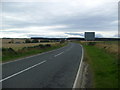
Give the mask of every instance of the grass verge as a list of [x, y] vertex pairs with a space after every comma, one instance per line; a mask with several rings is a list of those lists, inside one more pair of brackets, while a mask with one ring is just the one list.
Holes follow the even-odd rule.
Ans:
[[93, 76], [94, 80], [92, 81], [94, 82], [93, 84], [94, 86], [92, 87], [97, 88], [118, 88], [118, 71], [117, 58], [112, 55], [109, 53], [108, 53], [103, 49], [93, 46], [87, 45], [83, 45], [86, 55], [85, 58], [86, 58], [88, 63], [89, 63], [91, 68], [92, 68]]
[[22, 58], [33, 55], [45, 52], [52, 50], [57, 49], [66, 45], [68, 43], [62, 43], [64, 44], [59, 44], [51, 45], [51, 47], [41, 48], [32, 48], [19, 51], [17, 53], [12, 51], [11, 54], [8, 50], [7, 54], [5, 51], [5, 53], [3, 52], [2, 58], [2, 62], [5, 62], [13, 60]]

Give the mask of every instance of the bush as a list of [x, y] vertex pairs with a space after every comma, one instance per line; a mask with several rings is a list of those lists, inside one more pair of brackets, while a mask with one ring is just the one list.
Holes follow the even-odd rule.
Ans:
[[16, 50], [15, 52], [14, 49], [10, 48], [2, 48], [2, 53], [5, 54], [14, 54], [12, 55], [17, 54]]
[[14, 43], [11, 41], [7, 42], [10, 43]]
[[88, 45], [93, 46], [97, 43], [95, 42], [89, 42]]
[[8, 51], [13, 52], [15, 52], [12, 48], [8, 48]]
[[51, 45], [50, 44], [46, 44], [45, 47], [51, 47]]
[[33, 43], [37, 43], [40, 42], [36, 39], [33, 39], [32, 42]]
[[40, 44], [39, 47], [41, 48], [45, 48], [45, 45]]
[[6, 48], [2, 48], [2, 52], [6, 51], [8, 49]]
[[42, 40], [44, 41], [39, 41], [42, 42], [49, 42], [49, 40]]
[[27, 49], [27, 47], [23, 47], [21, 50]]
[[31, 42], [28, 38], [27, 40], [26, 38], [25, 43], [31, 43]]
[[61, 40], [60, 43], [64, 43], [65, 41], [66, 40]]

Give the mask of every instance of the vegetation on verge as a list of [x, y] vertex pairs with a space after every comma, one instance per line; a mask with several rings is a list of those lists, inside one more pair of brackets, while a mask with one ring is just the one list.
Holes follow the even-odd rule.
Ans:
[[[97, 88], [118, 88], [118, 55], [117, 57], [118, 53], [117, 51], [116, 53], [114, 52], [111, 51], [110, 53], [108, 49], [104, 49], [108, 47], [108, 46], [110, 47], [109, 45], [112, 45], [108, 43], [108, 44], [106, 42], [106, 47], [104, 48], [105, 47], [100, 47], [102, 46], [97, 44], [104, 44], [101, 42], [86, 42], [88, 43], [84, 42], [82, 43], [85, 51], [85, 58], [90, 65], [91, 68], [93, 72], [93, 76], [94, 80], [93, 79], [94, 84], [93, 82], [94, 86], [92, 87]], [[112, 54], [114, 53], [114, 55]]]
[[18, 50], [17, 51], [12, 48], [2, 48], [2, 61], [4, 62], [16, 59], [21, 58], [32, 55], [37, 54], [48, 51], [62, 47], [67, 44], [65, 43], [58, 43], [54, 44], [41, 44], [33, 46], [30, 46], [24, 47]]

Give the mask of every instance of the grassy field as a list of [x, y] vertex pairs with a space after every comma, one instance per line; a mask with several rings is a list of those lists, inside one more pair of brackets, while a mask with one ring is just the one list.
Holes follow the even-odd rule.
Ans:
[[96, 46], [97, 47], [105, 50], [107, 53], [112, 54], [115, 56], [116, 56], [120, 55], [120, 52], [118, 52], [119, 50], [118, 45], [119, 47], [118, 42], [114, 41], [112, 42], [107, 42], [97, 43]]
[[89, 45], [88, 43], [90, 42], [85, 43], [87, 42], [82, 42], [83, 46], [84, 46], [85, 54], [85, 58], [90, 65], [91, 69], [92, 69], [93, 75], [94, 88], [118, 88], [118, 46], [117, 42], [97, 42], [93, 45]]
[[[18, 46], [17, 44], [13, 44], [14, 46], [9, 47], [11, 48], [3, 48], [2, 55], [2, 62], [4, 62], [17, 59], [29, 56], [37, 54], [48, 51], [62, 47], [66, 45], [68, 43], [41, 43], [43, 44], [35, 43], [36, 44], [33, 43], [31, 44], [23, 44]], [[4, 45], [3, 47], [5, 47]]]
[[2, 46], [2, 48], [12, 48], [16, 51], [23, 48], [23, 47], [27, 47], [34, 46], [41, 44], [43, 45], [48, 44], [55, 45], [56, 44], [60, 44], [57, 42], [49, 42], [45, 43], [23, 43], [19, 44], [9, 43], [11, 44], [7, 43], [3, 43]]
[[[34, 39], [27, 38], [12, 38], [10, 39], [0, 39], [1, 42], [2, 40], [2, 48], [12, 48], [16, 51], [23, 48], [23, 47], [27, 47], [34, 46], [41, 44], [57, 44], [60, 42], [46, 42], [42, 43], [44, 42], [34, 43], [25, 43], [25, 40], [27, 39], [31, 41]], [[14, 43], [8, 43], [12, 41]], [[38, 41], [40, 41], [39, 39]]]

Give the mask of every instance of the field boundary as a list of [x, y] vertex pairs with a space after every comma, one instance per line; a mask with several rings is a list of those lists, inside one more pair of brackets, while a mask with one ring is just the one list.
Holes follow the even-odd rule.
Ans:
[[36, 56], [45, 54], [51, 52], [56, 51], [63, 48], [67, 46], [68, 45], [61, 47], [60, 48], [48, 51], [37, 54], [29, 56], [26, 56], [26, 57], [14, 60], [2, 63], [3, 64], [5, 64], [15, 62], [21, 60], [23, 60], [27, 58], [35, 57]]

